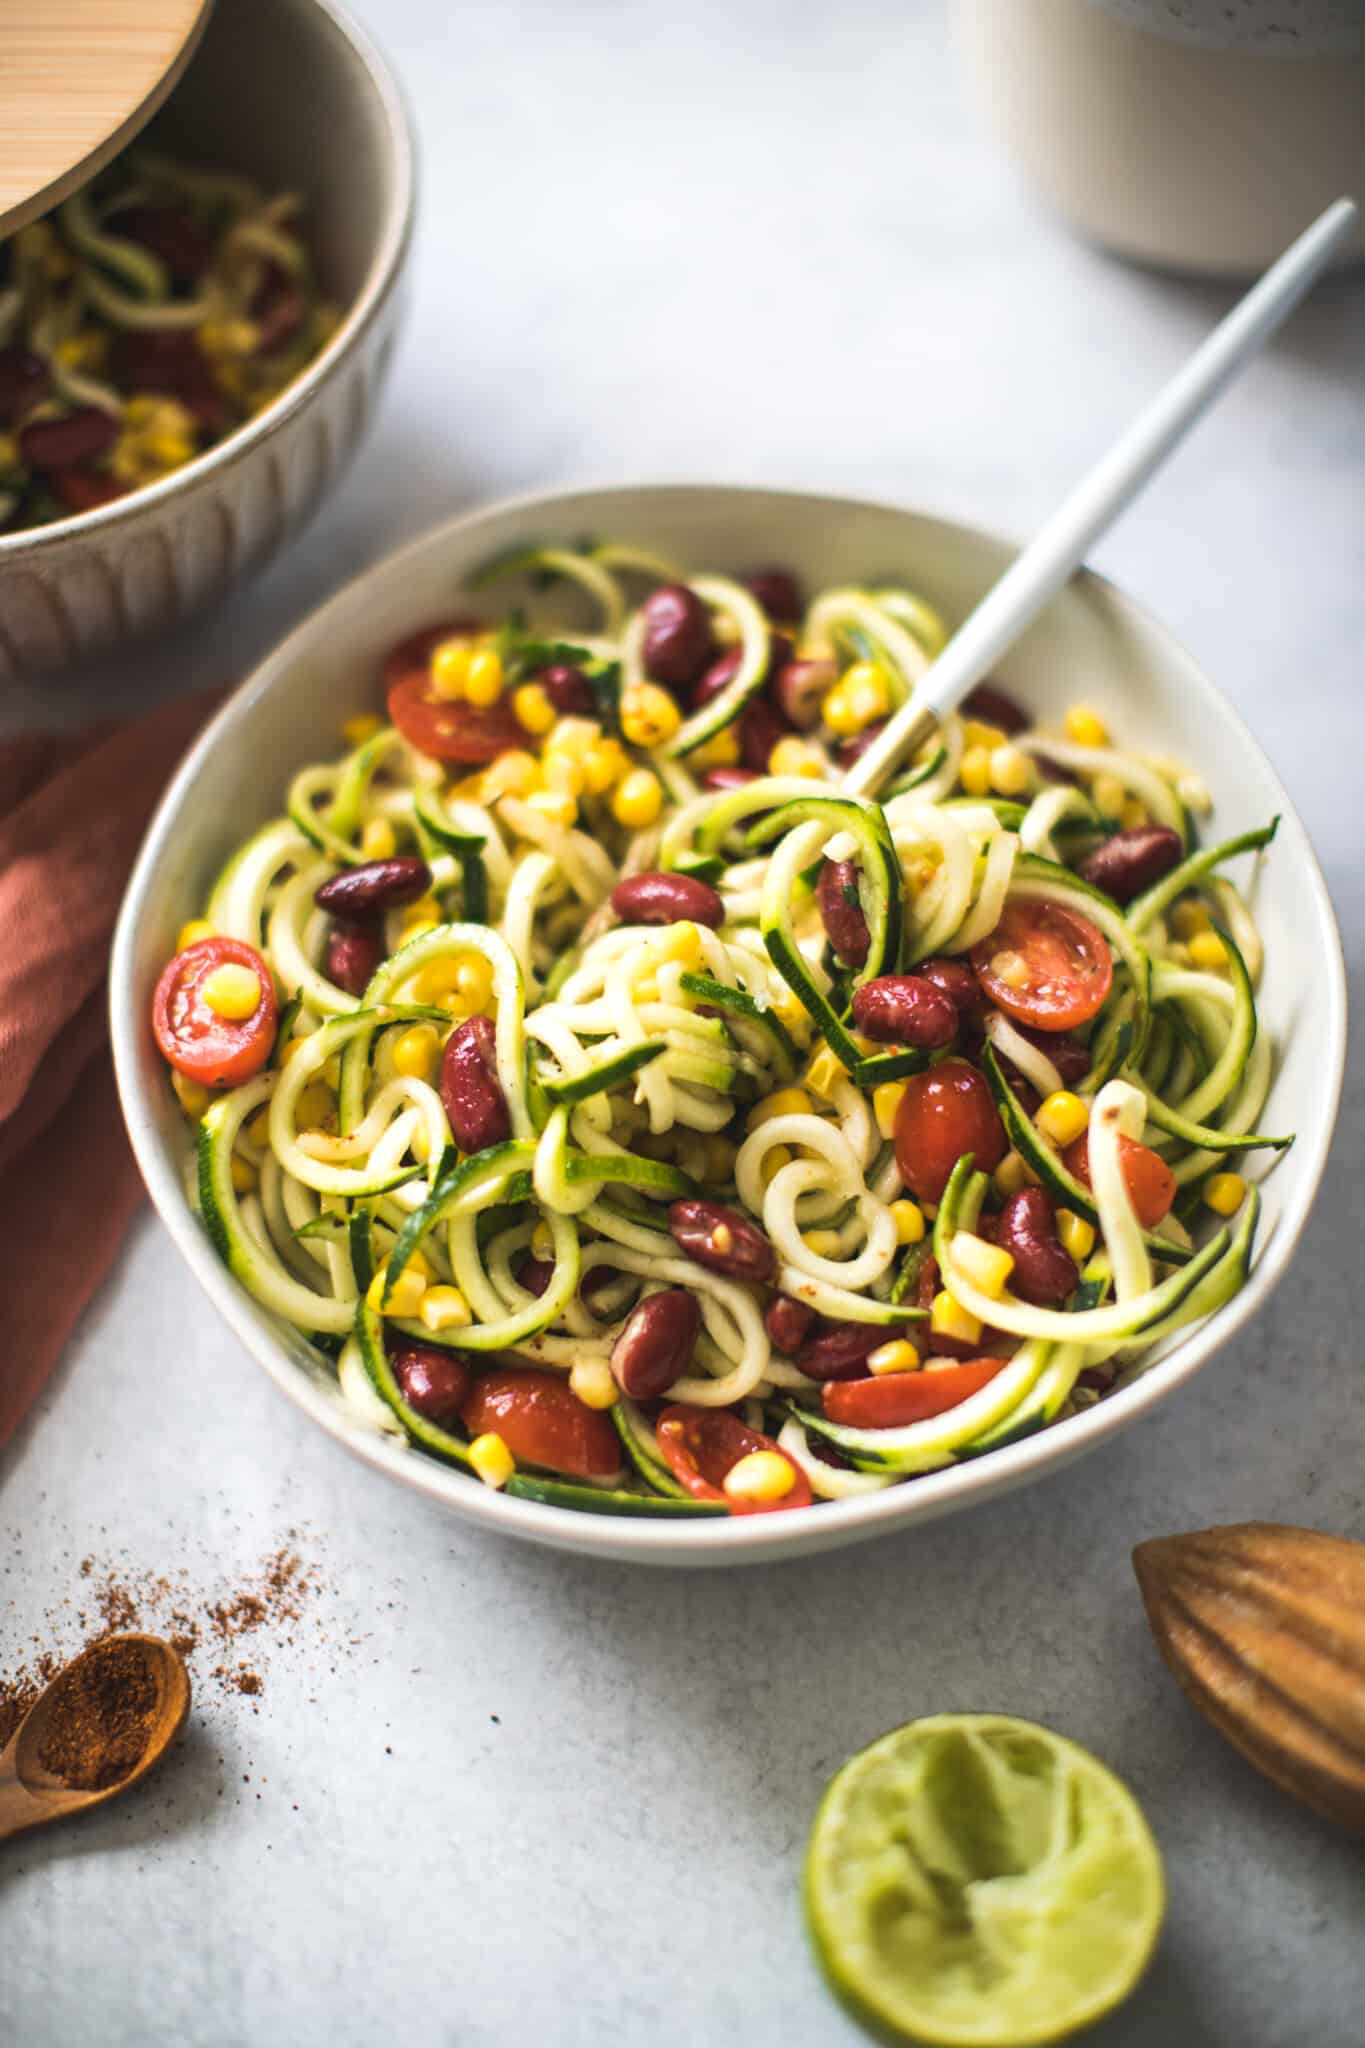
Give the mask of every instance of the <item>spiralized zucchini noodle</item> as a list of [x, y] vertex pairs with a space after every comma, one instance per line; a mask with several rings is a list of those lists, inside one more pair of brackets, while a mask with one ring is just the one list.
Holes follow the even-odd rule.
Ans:
[[384, 661], [387, 718], [357, 706], [339, 756], [296, 773], [283, 811], [237, 848], [162, 976], [154, 1023], [182, 1106], [197, 1127], [197, 1200], [213, 1243], [254, 1298], [330, 1360], [356, 1419], [520, 1496], [638, 1515], [746, 1512], [849, 1498], [988, 1452], [1092, 1404], [1153, 1348], [1228, 1301], [1248, 1272], [1260, 1198], [1233, 1168], [1240, 1154], [1289, 1144], [1258, 1129], [1274, 1058], [1255, 1011], [1262, 950], [1247, 896], [1224, 868], [1259, 857], [1276, 827], [1198, 846], [1208, 792], [1181, 764], [1118, 744], [1084, 703], [1046, 731], [1000, 688], [984, 686], [875, 800], [842, 793], [843, 769], [916, 686], [947, 633], [929, 602], [908, 587], [835, 587], [805, 603], [790, 574], [693, 574], [635, 549], [527, 549], [472, 580], [473, 604], [518, 584], [534, 607], [425, 625]]
[[96, 508], [164, 477], [230, 434], [276, 398], [314, 357], [336, 327], [336, 311], [316, 290], [296, 192], [270, 194], [244, 174], [189, 165], [139, 143], [51, 213], [0, 243], [0, 535]]

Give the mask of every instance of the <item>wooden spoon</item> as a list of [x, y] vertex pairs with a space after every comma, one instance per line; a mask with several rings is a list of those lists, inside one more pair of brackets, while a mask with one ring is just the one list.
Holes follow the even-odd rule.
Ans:
[[[154, 1767], [184, 1724], [190, 1704], [190, 1681], [183, 1659], [168, 1641], [153, 1635], [131, 1632], [104, 1638], [91, 1645], [57, 1675], [31, 1707], [0, 1757], [0, 1840], [102, 1804], [128, 1790]], [[158, 1698], [144, 1752], [129, 1772], [114, 1783], [99, 1789], [73, 1788], [40, 1764], [39, 1757], [55, 1715], [61, 1711], [60, 1692], [66, 1678], [96, 1652], [118, 1643], [141, 1645], [157, 1683]]]
[[213, 0], [41, 0], [39, 5], [0, 0], [0, 239], [44, 213], [96, 174], [144, 125], [180, 79], [207, 21]]

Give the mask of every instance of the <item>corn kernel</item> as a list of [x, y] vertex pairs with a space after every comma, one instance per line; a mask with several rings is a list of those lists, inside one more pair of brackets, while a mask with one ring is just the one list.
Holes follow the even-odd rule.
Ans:
[[490, 803], [503, 795], [525, 797], [542, 784], [540, 764], [529, 751], [513, 748], [499, 754], [480, 779], [480, 799]]
[[427, 1285], [427, 1276], [417, 1269], [417, 1261], [415, 1257], [402, 1270], [389, 1291], [387, 1265], [380, 1267], [373, 1276], [366, 1294], [367, 1304], [382, 1314], [395, 1318], [410, 1319], [418, 1313]]
[[367, 859], [379, 860], [392, 858], [396, 852], [396, 837], [393, 826], [386, 817], [374, 817], [366, 821], [361, 833], [360, 847]]
[[582, 767], [578, 760], [566, 754], [547, 752], [543, 760], [542, 771], [545, 788], [556, 794], [577, 798], [583, 794], [585, 780]]
[[1089, 1119], [1089, 1107], [1081, 1097], [1068, 1090], [1059, 1090], [1048, 1096], [1037, 1111], [1035, 1121], [1038, 1128], [1058, 1146], [1065, 1147], [1079, 1137], [1087, 1128]]
[[990, 962], [991, 973], [1011, 988], [1020, 989], [1026, 986], [1030, 979], [1028, 963], [1021, 953], [1007, 949], [993, 955]]
[[533, 791], [525, 800], [529, 808], [548, 823], [559, 828], [566, 829], [573, 826], [577, 818], [578, 810], [576, 799], [567, 793], [543, 789]]
[[727, 1183], [733, 1178], [737, 1148], [731, 1140], [713, 1133], [704, 1139], [702, 1178], [708, 1185], [719, 1185]]
[[967, 748], [982, 747], [990, 754], [1008, 743], [1008, 734], [995, 724], [971, 718], [963, 718], [963, 742]]
[[992, 750], [989, 757], [989, 776], [991, 787], [1000, 795], [1009, 798], [1021, 796], [1029, 791], [1033, 777], [1033, 767], [1028, 757], [1017, 747], [1006, 744]]
[[556, 712], [543, 686], [533, 681], [520, 685], [514, 692], [512, 702], [517, 721], [527, 732], [535, 736], [547, 735], [556, 724]]
[[782, 1168], [791, 1163], [794, 1156], [789, 1147], [780, 1144], [769, 1147], [760, 1161], [759, 1174], [760, 1182], [765, 1191], [775, 1176]]
[[1176, 794], [1188, 810], [1202, 816], [1209, 814], [1213, 808], [1213, 799], [1206, 783], [1197, 775], [1186, 773], [1179, 775], [1176, 784]]
[[624, 776], [614, 791], [611, 804], [613, 814], [619, 823], [631, 830], [653, 825], [662, 811], [663, 793], [657, 778], [648, 769], [636, 769]]
[[556, 753], [582, 762], [593, 745], [601, 743], [601, 726], [596, 720], [569, 715], [559, 718], [546, 741], [544, 751], [546, 756]]
[[821, 780], [826, 776], [827, 768], [822, 756], [796, 735], [786, 735], [775, 744], [770, 753], [768, 763], [769, 772], [775, 775], [791, 775]]
[[812, 1113], [814, 1107], [811, 1097], [805, 1090], [797, 1087], [789, 1087], [772, 1092], [753, 1105], [745, 1119], [746, 1130], [753, 1131], [774, 1118], [789, 1114]]
[[1135, 797], [1129, 796], [1124, 801], [1119, 812], [1119, 823], [1123, 830], [1134, 830], [1144, 828], [1151, 821], [1145, 805]]
[[950, 1293], [942, 1291], [934, 1296], [930, 1312], [930, 1328], [935, 1335], [952, 1337], [969, 1344], [975, 1344], [980, 1340], [983, 1326], [979, 1319], [962, 1307]]
[[1095, 748], [1106, 746], [1109, 735], [1103, 719], [1089, 706], [1079, 703], [1069, 708], [1065, 715], [1064, 728], [1067, 737], [1077, 745]]
[[256, 1167], [235, 1151], [230, 1158], [230, 1172], [231, 1182], [234, 1192], [240, 1196], [253, 1192], [259, 1184], [259, 1177]]
[[468, 640], [453, 638], [440, 642], [432, 651], [429, 663], [429, 673], [434, 694], [443, 700], [454, 701], [464, 697], [470, 670], [473, 651]]
[[834, 1087], [844, 1075], [845, 1071], [841, 1063], [828, 1046], [822, 1045], [810, 1061], [804, 1078], [807, 1088], [815, 1094], [827, 1099], [831, 1098]]
[[591, 1358], [575, 1362], [569, 1374], [569, 1388], [585, 1406], [597, 1410], [607, 1410], [615, 1405], [619, 1390], [606, 1360]]
[[1105, 773], [1095, 777], [1092, 786], [1092, 796], [1097, 809], [1103, 817], [1118, 819], [1128, 798], [1128, 793], [1124, 784], [1114, 775]]
[[878, 664], [860, 661], [852, 665], [825, 698], [821, 707], [825, 724], [842, 737], [855, 735], [890, 711], [890, 695], [886, 676]]
[[1217, 1214], [1230, 1218], [1240, 1207], [1247, 1194], [1247, 1184], [1241, 1175], [1233, 1172], [1212, 1175], [1205, 1184], [1202, 1192], [1204, 1203]]
[[382, 720], [372, 712], [357, 713], [343, 722], [340, 735], [347, 747], [354, 749], [362, 746], [381, 730]]
[[270, 1106], [265, 1105], [246, 1121], [243, 1127], [243, 1134], [250, 1144], [261, 1150], [266, 1149], [269, 1144]]
[[896, 1228], [896, 1240], [899, 1245], [908, 1245], [921, 1242], [925, 1236], [926, 1226], [923, 1212], [916, 1203], [908, 1198], [902, 1198], [891, 1203], [890, 1212]]
[[464, 684], [464, 695], [468, 702], [477, 708], [489, 708], [498, 701], [503, 689], [503, 668], [500, 656], [495, 648], [482, 648], [472, 653], [468, 661]]
[[1087, 1219], [1068, 1209], [1061, 1208], [1056, 1211], [1055, 1219], [1058, 1238], [1066, 1252], [1079, 1264], [1089, 1257], [1094, 1248], [1096, 1237], [1095, 1227]]
[[177, 937], [176, 950], [182, 951], [189, 947], [215, 935], [213, 926], [204, 918], [188, 920], [180, 929]]
[[991, 756], [984, 747], [972, 747], [964, 752], [959, 769], [959, 780], [965, 793], [972, 796], [980, 797], [989, 794], [991, 778], [990, 768]]
[[538, 1220], [533, 1228], [530, 1244], [531, 1255], [535, 1258], [543, 1261], [553, 1259], [555, 1252], [555, 1242], [553, 1233], [549, 1225], [543, 1220]]
[[658, 964], [674, 962], [693, 969], [702, 963], [703, 951], [700, 929], [695, 922], [681, 918], [662, 930], [652, 943], [650, 950], [652, 960]]
[[1026, 1184], [1025, 1163], [1018, 1151], [1012, 1149], [1005, 1156], [992, 1176], [993, 1184], [998, 1192], [1007, 1197], [1019, 1191]]
[[392, 1054], [394, 1070], [399, 1075], [425, 1080], [429, 1078], [434, 1068], [439, 1048], [439, 1040], [436, 1032], [429, 1024], [417, 1024], [403, 1031], [394, 1042]]
[[1175, 905], [1170, 916], [1171, 927], [1179, 939], [1188, 941], [1199, 933], [1210, 929], [1211, 923], [1209, 911], [1198, 898], [1190, 896], [1184, 898]]
[[213, 1098], [206, 1086], [173, 1068], [171, 1074], [171, 1084], [182, 1110], [187, 1116], [197, 1119], [203, 1115]]
[[321, 1127], [332, 1116], [334, 1108], [334, 1098], [330, 1090], [316, 1080], [304, 1086], [297, 1098], [295, 1106], [296, 1126], [300, 1129], [315, 1129]]
[[897, 1115], [906, 1091], [906, 1084], [902, 1081], [889, 1081], [874, 1087], [872, 1100], [874, 1117], [881, 1137], [888, 1140], [894, 1136]]
[[413, 999], [420, 1005], [437, 1005], [444, 997], [458, 988], [459, 966], [457, 958], [450, 957], [430, 962], [420, 970], [413, 982]]
[[419, 1306], [419, 1317], [424, 1326], [433, 1333], [452, 1328], [468, 1327], [472, 1322], [472, 1311], [463, 1293], [455, 1286], [442, 1284], [428, 1287], [422, 1297]]
[[405, 945], [440, 928], [436, 919], [418, 917], [405, 920], [400, 929], [400, 943]]
[[1198, 931], [1187, 943], [1191, 962], [1197, 968], [1208, 971], [1217, 971], [1226, 967], [1229, 959], [1227, 949], [1222, 939], [1215, 930]]
[[621, 727], [626, 741], [643, 748], [652, 748], [671, 740], [681, 725], [681, 713], [674, 699], [663, 689], [653, 683], [641, 682], [627, 686], [622, 693], [620, 708]]
[[502, 1438], [495, 1432], [483, 1432], [470, 1443], [468, 1453], [471, 1465], [479, 1478], [495, 1490], [503, 1487], [516, 1470], [515, 1461]]
[[809, 1251], [815, 1256], [832, 1260], [839, 1258], [842, 1254], [844, 1249], [843, 1241], [838, 1231], [822, 1228], [815, 1228], [802, 1233], [804, 1243]]
[[953, 1238], [953, 1258], [978, 1291], [996, 1299], [1002, 1295], [1014, 1266], [1013, 1256], [1003, 1248], [993, 1244], [971, 1232], [961, 1231]]
[[709, 740], [693, 751], [689, 758], [689, 766], [700, 772], [715, 767], [727, 767], [737, 765], [741, 758], [740, 740], [736, 726], [732, 724], [722, 728]]
[[742, 1456], [730, 1469], [723, 1480], [723, 1490], [729, 1498], [744, 1502], [769, 1502], [784, 1498], [796, 1483], [796, 1469], [784, 1455], [776, 1451], [755, 1451]]
[[630, 770], [630, 761], [619, 741], [609, 736], [597, 741], [586, 749], [581, 761], [585, 792], [590, 795], [601, 795], [626, 778]]
[[877, 1348], [867, 1357], [867, 1368], [872, 1375], [877, 1376], [916, 1371], [921, 1365], [921, 1356], [914, 1344], [906, 1339], [891, 1341]]
[[435, 896], [429, 893], [416, 899], [404, 909], [402, 921], [404, 929], [409, 923], [426, 922], [437, 923], [441, 921], [442, 915], [441, 907]]
[[243, 1021], [253, 1016], [262, 1002], [263, 992], [261, 981], [255, 970], [239, 963], [228, 961], [213, 969], [201, 984], [200, 991], [203, 1001], [217, 1016], [230, 1021]]

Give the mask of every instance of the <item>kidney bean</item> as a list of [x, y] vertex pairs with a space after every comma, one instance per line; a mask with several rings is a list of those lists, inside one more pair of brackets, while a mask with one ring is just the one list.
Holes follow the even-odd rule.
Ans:
[[865, 1377], [868, 1356], [883, 1345], [905, 1336], [905, 1329], [825, 1320], [795, 1353], [793, 1363], [811, 1379], [829, 1381]]
[[208, 362], [191, 332], [129, 332], [120, 336], [111, 354], [111, 381], [130, 392], [174, 396], [190, 411], [203, 433], [211, 437], [224, 432], [228, 424], [227, 405], [215, 382]]
[[691, 709], [699, 709], [720, 694], [734, 678], [742, 660], [742, 650], [736, 647], [727, 650], [709, 664], [694, 686], [690, 697]]
[[443, 1347], [415, 1341], [403, 1341], [390, 1349], [391, 1366], [404, 1399], [420, 1416], [444, 1428], [457, 1421], [471, 1385], [471, 1374], [467, 1365], [456, 1355]]
[[949, 998], [961, 1016], [976, 1016], [986, 1008], [986, 999], [973, 969], [965, 959], [934, 957], [918, 964], [915, 970], [916, 975], [930, 982]]
[[996, 1242], [1015, 1259], [1009, 1282], [1012, 1291], [1027, 1302], [1039, 1306], [1054, 1306], [1069, 1298], [1079, 1283], [1079, 1268], [1058, 1239], [1052, 1202], [1043, 1188], [1027, 1186], [1008, 1198], [999, 1215]]
[[462, 1152], [470, 1154], [510, 1138], [510, 1114], [495, 1068], [495, 1026], [489, 1017], [478, 1014], [459, 1025], [447, 1041], [442, 1060], [439, 1085], [441, 1097], [456, 1142]]
[[851, 767], [869, 748], [884, 729], [888, 721], [884, 719], [873, 722], [860, 733], [840, 740], [835, 749], [835, 758], [839, 766], [846, 768]]
[[689, 1257], [709, 1269], [737, 1280], [768, 1281], [777, 1267], [773, 1246], [763, 1232], [742, 1213], [720, 1204], [685, 1198], [670, 1205], [669, 1226], [674, 1239]]
[[1126, 905], [1177, 866], [1185, 854], [1180, 836], [1172, 829], [1159, 826], [1145, 826], [1117, 832], [1084, 860], [1079, 871], [1083, 879], [1110, 895], [1117, 903]]
[[107, 230], [120, 239], [134, 242], [150, 251], [164, 263], [174, 284], [185, 287], [196, 282], [212, 261], [214, 253], [214, 240], [191, 212], [170, 207], [132, 206], [115, 212], [106, 221]]
[[855, 991], [852, 1002], [853, 1022], [863, 1035], [879, 1043], [900, 1044], [928, 1051], [942, 1049], [951, 1043], [957, 1032], [958, 1012], [950, 997], [931, 981], [919, 975], [889, 975], [876, 978]]
[[110, 414], [95, 406], [83, 406], [62, 417], [31, 421], [19, 431], [20, 456], [29, 467], [43, 471], [64, 469], [98, 460], [111, 449], [118, 436], [118, 424]]
[[1079, 773], [1049, 755], [1041, 753], [1032, 753], [1031, 757], [1037, 770], [1044, 780], [1054, 784], [1080, 785]]
[[431, 886], [431, 872], [425, 861], [415, 856], [399, 856], [365, 863], [345, 870], [320, 885], [315, 894], [315, 902], [324, 910], [358, 920], [375, 917], [391, 908], [415, 901]]
[[834, 661], [791, 659], [780, 667], [769, 686], [777, 706], [793, 727], [800, 731], [809, 731], [819, 724], [824, 698], [837, 681], [838, 669]]
[[522, 1287], [537, 1297], [543, 1295], [550, 1282], [554, 1269], [553, 1262], [528, 1256], [520, 1263], [515, 1276]]
[[724, 908], [720, 896], [710, 885], [694, 877], [655, 871], [624, 878], [616, 884], [610, 896], [611, 907], [624, 922], [649, 925], [664, 925], [683, 920], [689, 920], [717, 930], [724, 921]]
[[701, 778], [701, 786], [708, 791], [730, 791], [747, 785], [761, 778], [757, 771], [739, 766], [715, 767], [706, 771]]
[[993, 683], [984, 682], [974, 687], [965, 700], [962, 708], [966, 715], [979, 721], [993, 725], [1012, 736], [1028, 728], [1034, 722], [1011, 695]]
[[308, 300], [298, 286], [281, 275], [280, 285], [259, 294], [253, 308], [253, 316], [257, 329], [257, 354], [269, 355], [279, 350], [299, 333], [308, 314]]
[[800, 585], [793, 573], [782, 567], [771, 566], [752, 573], [744, 578], [745, 586], [772, 620], [797, 622], [804, 613], [804, 596]]
[[646, 672], [655, 680], [677, 689], [686, 689], [695, 683], [712, 657], [713, 641], [709, 614], [700, 599], [685, 584], [665, 585], [652, 592], [643, 605], [645, 624], [643, 655]]
[[47, 479], [49, 487], [61, 503], [73, 513], [85, 512], [115, 501], [128, 493], [130, 487], [105, 472], [75, 468], [51, 472]]
[[611, 1371], [622, 1391], [633, 1399], [646, 1401], [659, 1398], [682, 1376], [690, 1362], [701, 1326], [701, 1311], [696, 1297], [684, 1288], [672, 1288], [644, 1297], [632, 1311], [614, 1345], [610, 1357]]
[[372, 925], [339, 920], [332, 925], [328, 935], [323, 971], [328, 979], [351, 995], [360, 996], [385, 956], [382, 934]]
[[865, 965], [870, 947], [870, 935], [858, 895], [858, 867], [852, 860], [831, 861], [827, 858], [823, 861], [817, 886], [817, 901], [824, 928], [836, 955], [848, 966], [856, 969]]
[[774, 746], [792, 730], [786, 719], [765, 695], [761, 694], [749, 700], [741, 715], [738, 726], [741, 762], [761, 774], [769, 772], [769, 762]]
[[816, 1319], [815, 1311], [805, 1304], [787, 1295], [778, 1295], [769, 1303], [764, 1316], [765, 1328], [773, 1348], [784, 1355], [790, 1356], [796, 1353], [809, 1333]]
[[50, 382], [48, 368], [41, 358], [20, 344], [15, 344], [0, 350], [0, 425], [10, 426], [46, 395]]
[[562, 715], [592, 716], [596, 709], [596, 701], [587, 678], [578, 667], [567, 664], [553, 664], [539, 672], [536, 678], [544, 690], [553, 708]]

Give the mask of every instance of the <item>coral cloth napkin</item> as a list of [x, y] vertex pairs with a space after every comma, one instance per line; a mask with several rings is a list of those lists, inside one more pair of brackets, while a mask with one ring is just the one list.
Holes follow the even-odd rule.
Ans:
[[110, 941], [123, 888], [154, 805], [183, 752], [221, 695], [215, 691], [176, 701], [129, 726], [92, 728], [75, 735], [30, 735], [0, 743], [0, 1229], [7, 1302], [7, 1341], [0, 1354], [0, 1447], [9, 1439], [34, 1400], [80, 1314], [110, 1266], [143, 1191], [118, 1108], [108, 1040], [105, 987]]

